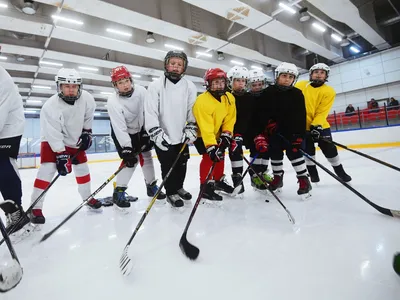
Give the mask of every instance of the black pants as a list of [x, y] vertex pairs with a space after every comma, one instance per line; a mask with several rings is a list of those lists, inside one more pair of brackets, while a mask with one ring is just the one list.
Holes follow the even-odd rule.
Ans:
[[243, 172], [243, 161], [242, 154], [243, 156], [243, 151], [242, 147], [238, 148], [234, 151], [232, 151], [230, 147], [229, 150], [229, 156], [231, 163], [232, 169], [232, 173], [235, 174], [242, 174]]
[[[336, 147], [334, 144], [320, 140], [317, 142], [319, 147], [327, 159], [330, 159], [335, 157], [338, 156], [338, 152]], [[311, 156], [315, 156], [315, 143], [310, 134], [307, 134], [305, 140], [305, 152], [309, 154]], [[330, 128], [326, 128], [328, 129], [323, 129], [322, 133], [320, 137], [321, 139], [332, 140], [332, 136]]]
[[[144, 145], [142, 152], [150, 151], [153, 147], [153, 142], [152, 142], [144, 129], [139, 133], [133, 134], [129, 134], [133, 148], [135, 153], [139, 152]], [[122, 147], [119, 143], [117, 139], [113, 130], [112, 125], [111, 128], [111, 136], [112, 138], [118, 153], [121, 159], [121, 152], [123, 148]]]
[[17, 167], [16, 160], [18, 156], [20, 145], [20, 143], [22, 136], [19, 136], [10, 138], [0, 139], [0, 191], [2, 195], [4, 200], [13, 200], [16, 204], [21, 205], [22, 195], [22, 186]]
[[[167, 195], [177, 194], [177, 191], [182, 188], [186, 176], [187, 166], [187, 162], [190, 157], [189, 150], [188, 146], [186, 146], [180, 157], [180, 158], [169, 176], [168, 180], [165, 183], [165, 187]], [[182, 143], [175, 145], [171, 145], [167, 151], [163, 151], [156, 146], [155, 145], [155, 150], [157, 154], [161, 167], [162, 177], [164, 179], [171, 168], [177, 156], [183, 145]]]

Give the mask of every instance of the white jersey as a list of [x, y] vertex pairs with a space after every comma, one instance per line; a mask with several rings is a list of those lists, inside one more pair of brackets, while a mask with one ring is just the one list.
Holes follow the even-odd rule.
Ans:
[[144, 103], [146, 95], [146, 89], [143, 87], [135, 84], [135, 88], [131, 97], [121, 97], [116, 93], [108, 98], [107, 104], [107, 108], [111, 123], [112, 128], [121, 147], [133, 147], [129, 134], [135, 134], [140, 132], [144, 124]]
[[75, 101], [74, 105], [68, 104], [56, 94], [46, 101], [41, 110], [40, 117], [41, 133], [42, 141], [47, 141], [54, 152], [60, 152], [65, 151], [65, 146], [73, 148], [78, 148], [76, 145], [82, 133], [82, 129], [92, 129], [92, 125], [94, 117], [94, 113], [96, 106], [93, 96], [86, 91], [83, 90], [79, 99]]
[[196, 122], [192, 110], [192, 109], [197, 96], [197, 90], [194, 84], [190, 81], [183, 77], [175, 84], [168, 80], [165, 76], [161, 76], [160, 78], [152, 82], [148, 87], [145, 105], [145, 127], [147, 132], [154, 127], [161, 127], [169, 138], [173, 146], [182, 142], [183, 130], [187, 122]]
[[18, 88], [14, 83], [11, 77], [8, 73], [4, 68], [0, 66], [0, 139], [15, 137], [23, 135], [24, 131], [25, 119], [24, 114], [23, 101], [19, 93]]

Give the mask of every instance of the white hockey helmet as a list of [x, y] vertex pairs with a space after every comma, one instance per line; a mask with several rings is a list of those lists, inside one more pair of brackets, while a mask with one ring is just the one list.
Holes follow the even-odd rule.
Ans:
[[[249, 73], [249, 91], [253, 94], [260, 94], [267, 86], [267, 78], [263, 71], [261, 70], [250, 70]], [[254, 83], [259, 82], [259, 81], [263, 83], [263, 85], [261, 89], [259, 91], [255, 92], [252, 90], [252, 83]]]
[[245, 67], [238, 66], [234, 66], [227, 72], [228, 82], [228, 88], [229, 86], [230, 90], [233, 90], [233, 83], [235, 79], [246, 79], [246, 86], [249, 78], [249, 70]]
[[[80, 75], [75, 69], [61, 68], [55, 77], [55, 80], [57, 87], [58, 96], [65, 101], [69, 103], [73, 102], [77, 100], [78, 100], [81, 95], [82, 89], [82, 78]], [[79, 85], [78, 90], [78, 92], [76, 96], [67, 96], [63, 94], [61, 87], [62, 84], [75, 84]]]
[[330, 67], [327, 65], [323, 63], [316, 63], [318, 64], [314, 64], [309, 70], [309, 75], [311, 76], [313, 72], [313, 71], [318, 70], [322, 70], [326, 71], [326, 79], [328, 78], [330, 71]]
[[289, 86], [288, 87], [278, 86], [281, 88], [292, 88], [296, 82], [298, 78], [299, 74], [297, 67], [293, 64], [292, 63], [282, 62], [275, 70], [275, 85], [277, 85], [278, 79], [281, 74], [290, 74], [294, 75], [294, 79], [293, 83]]

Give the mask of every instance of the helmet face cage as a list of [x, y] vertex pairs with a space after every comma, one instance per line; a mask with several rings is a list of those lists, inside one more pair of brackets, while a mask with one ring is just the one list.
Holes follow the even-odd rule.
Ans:
[[[129, 97], [133, 94], [134, 90], [134, 82], [130, 73], [126, 67], [124, 66], [120, 66], [113, 69], [112, 68], [111, 74], [111, 78], [113, 87], [117, 94], [123, 97]], [[133, 87], [127, 92], [120, 92], [117, 86], [117, 82], [122, 79], [129, 79], [131, 83], [131, 87]]]
[[[174, 50], [168, 52], [164, 59], [164, 75], [168, 78], [174, 80], [178, 80], [184, 76], [187, 69], [188, 63], [187, 55], [182, 51]], [[167, 68], [170, 58], [175, 58], [173, 57], [182, 59], [184, 64], [184, 68], [182, 73], [178, 74], [173, 72], [169, 72]]]
[[[234, 93], [238, 95], [243, 94], [247, 91], [247, 87], [249, 78], [249, 73], [248, 68], [235, 66], [229, 70], [227, 74], [228, 80], [228, 88]], [[236, 79], [245, 79], [245, 85], [242, 91], [234, 91], [233, 86], [235, 78]]]
[[[317, 63], [312, 66], [309, 71], [309, 80], [313, 82], [322, 84], [328, 81], [328, 79], [330, 71], [330, 67], [323, 63]], [[316, 70], [324, 70], [326, 73], [326, 77], [324, 81], [320, 80], [312, 80], [312, 73]]]
[[[258, 95], [262, 93], [263, 91], [267, 86], [267, 78], [265, 74], [260, 70], [251, 70], [250, 73], [248, 83], [248, 89], [250, 93], [254, 95]], [[262, 82], [262, 86], [260, 90], [258, 91], [253, 91], [252, 88], [252, 83], [256, 83], [257, 82]]]
[[[281, 89], [289, 89], [293, 87], [298, 79], [299, 73], [296, 66], [293, 64], [284, 62], [277, 67], [275, 71], [275, 85]], [[278, 84], [278, 79], [281, 74], [290, 74], [294, 76], [294, 79], [291, 85], [289, 86], [283, 86]]]
[[[82, 79], [77, 71], [73, 69], [67, 69], [61, 68], [55, 78], [56, 83], [57, 87], [57, 90], [58, 96], [66, 102], [71, 104], [80, 98], [82, 91]], [[63, 84], [75, 84], [79, 86], [78, 91], [76, 96], [70, 96], [64, 95], [61, 85]]]
[[[210, 69], [206, 71], [204, 78], [205, 81], [204, 85], [209, 92], [215, 97], [220, 97], [225, 94], [228, 90], [228, 79], [226, 74], [222, 69], [216, 68], [214, 69]], [[224, 79], [225, 82], [225, 86], [223, 90], [211, 91], [211, 87], [213, 79]]]

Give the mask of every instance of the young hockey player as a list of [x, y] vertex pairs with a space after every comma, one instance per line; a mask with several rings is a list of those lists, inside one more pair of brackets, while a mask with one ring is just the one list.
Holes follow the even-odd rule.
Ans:
[[[327, 118], [334, 101], [336, 94], [333, 88], [325, 84], [329, 76], [330, 69], [325, 63], [317, 63], [309, 69], [310, 81], [301, 81], [297, 82], [296, 87], [303, 91], [306, 103], [307, 119], [306, 129], [308, 133], [305, 140], [305, 151], [315, 159], [315, 143], [317, 143], [324, 155], [331, 164], [335, 172], [343, 181], [347, 182], [351, 181], [351, 177], [345, 172], [339, 158], [337, 149], [335, 145], [323, 140], [332, 140], [332, 136], [329, 124]], [[315, 164], [306, 158], [307, 168], [312, 182], [319, 182], [319, 176]]]
[[[11, 234], [20, 230], [25, 225], [29, 223], [29, 219], [26, 215], [22, 207], [22, 187], [17, 165], [16, 161], [19, 152], [21, 139], [24, 131], [25, 119], [24, 115], [23, 102], [16, 86], [11, 77], [4, 68], [0, 66], [0, 191], [4, 200], [0, 205], [6, 216], [7, 221], [6, 226], [7, 233]], [[18, 226], [14, 228], [14, 226], [22, 217], [23, 219]]]
[[[116, 92], [116, 93], [108, 98], [107, 104], [107, 108], [111, 124], [111, 136], [117, 149], [119, 155], [126, 167], [117, 175], [116, 182], [116, 186], [113, 193], [113, 201], [118, 207], [123, 208], [130, 207], [130, 203], [126, 197], [126, 190], [139, 160], [143, 163], [146, 158], [146, 165], [142, 167], [149, 196], [154, 196], [155, 192], [152, 191], [152, 187], [158, 188], [156, 184], [154, 168], [151, 151], [152, 145], [147, 135], [143, 129], [144, 123], [144, 103], [146, 95], [146, 90], [144, 87], [134, 84], [131, 74], [124, 65], [114, 68], [111, 72], [111, 80]], [[160, 193], [158, 198], [165, 198], [165, 194]]]
[[[271, 177], [268, 173], [269, 154], [268, 153], [267, 148], [263, 147], [256, 148], [256, 144], [254, 144], [253, 137], [249, 138], [248, 147], [250, 151], [250, 156], [252, 159], [257, 155], [258, 155], [253, 164], [253, 169], [260, 175], [268, 182], [272, 181]], [[268, 84], [266, 76], [262, 70], [250, 70], [249, 79], [249, 91], [253, 98], [253, 105], [260, 101], [268, 101], [268, 99], [265, 99], [265, 90]], [[254, 174], [253, 170], [248, 170], [251, 177], [251, 186], [257, 190], [265, 190], [266, 188], [262, 181]]]
[[305, 160], [299, 150], [302, 146], [303, 139], [305, 135], [306, 117], [306, 110], [304, 97], [301, 91], [293, 86], [298, 78], [298, 72], [297, 68], [294, 64], [283, 62], [275, 69], [275, 84], [268, 87], [265, 92], [265, 101], [261, 101], [257, 102], [256, 107], [255, 127], [258, 133], [255, 139], [256, 148], [259, 148], [261, 144], [269, 148], [268, 152], [271, 158], [271, 163], [274, 177], [270, 185], [271, 190], [275, 190], [283, 186], [283, 150], [286, 150], [286, 154], [296, 172], [299, 184], [298, 195], [308, 197], [311, 187], [308, 177]]
[[236, 108], [236, 122], [234, 128], [234, 137], [235, 143], [233, 143], [229, 149], [229, 153], [232, 169], [232, 179], [235, 189], [240, 183], [241, 187], [239, 194], [244, 193], [244, 187], [242, 179], [243, 167], [243, 161], [242, 157], [243, 153], [243, 146], [249, 142], [245, 140], [248, 132], [249, 125], [252, 121], [251, 117], [253, 106], [253, 98], [250, 93], [247, 92], [247, 88], [249, 76], [248, 68], [236, 66], [229, 70], [227, 74], [228, 80], [228, 86], [235, 98]]
[[[154, 81], [149, 85], [145, 102], [145, 127], [151, 139], [154, 143], [156, 152], [161, 165], [162, 176], [165, 178], [182, 147], [186, 139], [190, 143], [194, 142], [197, 136], [197, 126], [193, 115], [192, 108], [196, 99], [197, 89], [192, 82], [183, 77], [188, 65], [187, 55], [181, 51], [169, 51], [164, 60], [164, 75]], [[192, 195], [183, 188], [183, 184], [186, 176], [187, 164], [189, 157], [189, 150], [186, 146], [165, 184], [167, 200], [173, 207], [180, 207], [184, 205], [182, 200], [190, 200]]]
[[214, 170], [206, 186], [202, 198], [210, 200], [223, 200], [222, 196], [215, 193], [215, 191], [222, 191], [228, 194], [233, 194], [234, 188], [228, 185], [224, 180], [224, 162], [225, 150], [232, 145], [232, 134], [236, 120], [236, 112], [235, 99], [233, 95], [227, 91], [227, 76], [225, 72], [218, 68], [207, 70], [204, 77], [207, 91], [197, 97], [193, 110], [199, 129], [199, 138], [196, 140], [195, 145], [200, 155], [202, 155], [202, 160], [200, 164], [200, 190], [206, 184], [207, 176], [213, 163], [216, 163]]
[[[55, 77], [57, 88], [57, 93], [51, 97], [44, 103], [40, 114], [41, 136], [42, 137], [40, 154], [41, 156], [41, 164], [37, 174], [31, 199], [32, 203], [36, 200], [41, 193], [47, 188], [56, 171], [62, 176], [69, 174], [73, 169], [75, 174], [79, 192], [83, 201], [91, 195], [91, 188], [90, 175], [85, 151], [92, 145], [92, 124], [96, 105], [93, 96], [86, 91], [82, 90], [82, 79], [78, 72], [74, 69], [61, 68]], [[42, 212], [44, 197], [35, 205], [30, 214], [31, 222], [35, 224], [45, 224], [45, 218]], [[97, 200], [93, 198], [87, 202], [88, 207], [95, 209], [100, 209], [101, 203]], [[76, 155], [74, 159], [71, 158]]]

